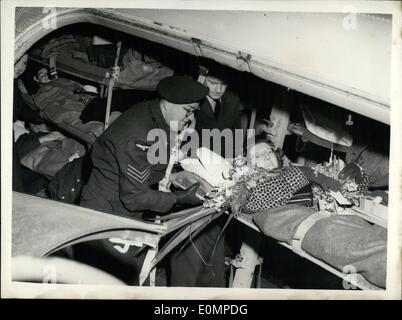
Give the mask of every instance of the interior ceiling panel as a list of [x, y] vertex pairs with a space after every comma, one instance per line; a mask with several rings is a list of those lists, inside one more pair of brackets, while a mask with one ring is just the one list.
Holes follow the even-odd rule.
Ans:
[[[391, 22], [389, 16], [356, 15], [355, 28], [345, 29], [345, 14], [337, 13], [295, 13], [271, 12], [164, 10], [124, 9], [67, 9], [57, 9], [58, 27], [75, 22], [92, 22], [123, 31], [197, 55], [207, 56], [236, 69], [250, 71], [263, 78], [316, 97], [350, 110], [389, 124], [391, 40]], [[42, 36], [49, 31], [41, 29], [40, 22], [45, 15], [36, 8], [29, 18], [26, 14], [19, 14], [23, 19], [16, 20], [16, 46], [17, 52], [23, 38], [37, 40], [31, 34], [36, 32]], [[36, 23], [37, 27], [31, 27]]]

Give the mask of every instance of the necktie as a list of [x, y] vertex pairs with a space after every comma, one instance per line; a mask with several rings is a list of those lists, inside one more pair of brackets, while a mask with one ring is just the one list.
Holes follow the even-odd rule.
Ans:
[[215, 102], [215, 106], [214, 113], [215, 119], [218, 119], [220, 113], [221, 107], [221, 103], [219, 99], [218, 100], [214, 100]]

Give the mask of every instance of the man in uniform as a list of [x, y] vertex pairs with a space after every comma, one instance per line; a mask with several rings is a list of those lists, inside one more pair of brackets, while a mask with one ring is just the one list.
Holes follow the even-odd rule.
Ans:
[[[210, 130], [217, 129], [216, 132], [220, 133], [225, 129], [230, 129], [233, 139], [234, 139], [234, 129], [241, 129], [240, 113], [243, 107], [238, 96], [232, 92], [227, 90], [227, 81], [228, 71], [221, 66], [211, 61], [202, 61], [209, 68], [200, 67], [200, 77], [199, 81], [209, 88], [208, 96], [201, 102], [200, 106], [195, 115], [196, 119], [195, 128], [199, 135], [201, 146], [207, 147], [223, 156], [230, 157], [237, 156], [234, 149], [236, 142], [229, 144], [222, 138], [216, 139], [215, 144], [219, 142], [218, 151], [214, 143], [214, 139], [211, 134], [211, 139], [202, 139], [202, 129]], [[222, 217], [212, 222], [193, 240], [192, 245], [188, 245], [179, 252], [173, 254], [171, 258], [172, 264], [188, 266], [189, 272], [180, 275], [172, 273], [172, 283], [177, 286], [218, 287], [225, 287], [225, 248], [223, 238], [218, 239], [221, 232], [226, 216]], [[239, 140], [240, 148], [243, 144]], [[216, 245], [215, 252], [213, 250]]]
[[[91, 156], [93, 164], [93, 169], [88, 182], [83, 191], [80, 205], [113, 214], [142, 218], [142, 213], [148, 210], [161, 213], [168, 212], [175, 204], [188, 205], [198, 205], [200, 201], [195, 194], [197, 187], [196, 185], [186, 190], [172, 193], [159, 191], [151, 186], [157, 185], [164, 176], [167, 165], [167, 160], [154, 164], [149, 162], [147, 153], [155, 141], [147, 141], [148, 133], [153, 129], [159, 129], [166, 133], [168, 138], [170, 130], [181, 131], [186, 123], [194, 120], [194, 112], [199, 106], [199, 101], [205, 98], [209, 89], [188, 76], [173, 76], [160, 81], [157, 88], [160, 99], [139, 103], [125, 112], [98, 138], [93, 147]], [[92, 248], [81, 249], [81, 258], [86, 262], [96, 262], [98, 267], [110, 272], [124, 273], [121, 278], [131, 284], [137, 284], [141, 261], [134, 261], [134, 253], [137, 249], [132, 248], [125, 254], [118, 252], [109, 241], [96, 241], [91, 244]], [[183, 274], [185, 266], [175, 267], [173, 273]], [[169, 144], [166, 151], [169, 156]]]
[[[203, 99], [208, 92], [207, 88], [189, 77], [183, 76], [174, 76], [162, 80], [159, 84], [157, 90], [161, 98], [137, 104], [124, 113], [98, 138], [93, 147], [92, 153], [93, 169], [87, 185], [84, 188], [81, 200], [81, 205], [109, 213], [139, 217], [140, 211], [147, 210], [164, 213], [169, 211], [175, 203], [184, 204], [194, 204], [196, 197], [188, 191], [184, 194], [180, 192], [174, 193], [164, 192], [152, 189], [151, 186], [155, 185], [164, 177], [167, 166], [167, 161], [151, 165], [148, 160], [148, 150], [156, 141], [147, 141], [147, 136], [150, 131], [157, 128], [163, 130], [169, 136], [170, 130], [182, 130], [186, 122], [194, 120], [194, 111], [199, 107], [199, 101]], [[179, 123], [177, 128], [172, 128], [175, 122]], [[167, 145], [167, 154], [171, 153]]]

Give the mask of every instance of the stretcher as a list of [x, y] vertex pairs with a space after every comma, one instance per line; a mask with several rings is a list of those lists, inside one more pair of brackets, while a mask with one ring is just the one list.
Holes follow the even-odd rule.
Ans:
[[[29, 55], [29, 59], [37, 63], [49, 68], [50, 71], [56, 78], [59, 71], [99, 85], [100, 89], [99, 93], [101, 98], [107, 98], [107, 105], [102, 129], [106, 130], [110, 124], [112, 96], [114, 87], [118, 86], [118, 81], [120, 70], [118, 64], [121, 48], [121, 40], [117, 44], [117, 49], [114, 66], [111, 68], [104, 68], [76, 59], [68, 55], [60, 54], [51, 55], [49, 59], [42, 58], [41, 56], [35, 56], [34, 52]], [[60, 129], [91, 145], [93, 144], [97, 137], [94, 133], [83, 129], [84, 126], [82, 124], [78, 126], [68, 122], [56, 122], [49, 117], [47, 120]], [[134, 88], [151, 91], [155, 90], [155, 84], [147, 84], [143, 78], [142, 83], [138, 83], [138, 88], [134, 86]]]
[[[235, 265], [236, 269], [233, 282], [233, 287], [250, 287], [252, 282], [255, 270], [261, 263], [261, 258], [259, 255], [259, 248], [263, 235], [258, 227], [253, 223], [248, 215], [242, 214], [235, 218], [247, 227], [245, 231], [244, 240], [239, 255], [241, 262]], [[292, 252], [313, 263], [342, 279], [350, 288], [355, 287], [364, 290], [384, 290], [381, 288], [374, 285], [365, 279], [361, 274], [353, 273], [344, 273], [325, 262], [317, 258], [306, 252], [296, 245], [290, 245], [283, 241], [276, 241], [281, 245], [292, 251]]]
[[[55, 65], [58, 71], [62, 72], [75, 77], [102, 85], [105, 85], [105, 76], [109, 69], [96, 66], [73, 58], [66, 55], [59, 55], [55, 61]], [[32, 55], [29, 55], [29, 59], [45, 67], [50, 68], [49, 59], [44, 59], [40, 57]]]
[[94, 133], [86, 131], [83, 130], [71, 124], [66, 122], [62, 122], [56, 123], [46, 118], [46, 122], [48, 122], [59, 131], [66, 134], [71, 136], [82, 142], [83, 142], [87, 145], [91, 145], [96, 141], [97, 137]]
[[[261, 261], [259, 254], [259, 248], [262, 236], [260, 230], [251, 219], [249, 215], [241, 215], [236, 218], [244, 224], [247, 225], [245, 237], [241, 246], [239, 255], [243, 259], [236, 272], [233, 282], [233, 287], [250, 287], [256, 267], [260, 265]], [[270, 119], [273, 124], [271, 129], [272, 139], [276, 147], [282, 147], [284, 143], [285, 135], [293, 134], [304, 137], [307, 131], [304, 127], [292, 125], [289, 120], [294, 105], [291, 98], [285, 94], [281, 105], [274, 105], [270, 115]], [[359, 274], [346, 274], [335, 268], [329, 264], [313, 256], [299, 248], [295, 250], [288, 243], [281, 241], [276, 241], [281, 245], [291, 250], [297, 254], [337, 276], [356, 287], [365, 290], [377, 290], [382, 288], [376, 286], [369, 282]], [[313, 143], [318, 143], [314, 139]], [[335, 144], [331, 144], [332, 149]], [[339, 147], [343, 150], [344, 146]], [[302, 243], [299, 240], [299, 245]]]
[[[109, 81], [108, 72], [110, 72], [110, 68], [106, 68], [102, 67], [76, 59], [70, 56], [61, 54], [54, 56], [54, 61], [42, 57], [32, 53], [28, 55], [30, 60], [52, 70], [56, 70], [58, 71], [99, 85], [101, 90], [100, 91], [101, 95], [106, 97], [107, 93], [106, 91]], [[131, 89], [135, 89], [147, 91], [155, 91], [156, 85], [154, 81], [148, 83], [145, 75], [134, 84], [131, 84]], [[116, 86], [124, 89], [125, 87], [124, 83], [118, 83], [117, 81]]]
[[[268, 219], [267, 225], [272, 222], [276, 230], [255, 225], [251, 215], [243, 214], [237, 217], [239, 221], [247, 225], [246, 237], [243, 241], [238, 260], [231, 261], [231, 265], [237, 269], [232, 285], [234, 287], [250, 287], [256, 267], [262, 265], [258, 250], [263, 234], [269, 236], [298, 255], [316, 264], [344, 280], [345, 286], [358, 288], [366, 290], [381, 289], [375, 283], [385, 287], [385, 265], [386, 243], [384, 239], [385, 223], [377, 224], [383, 228], [372, 230], [368, 228], [369, 224], [359, 217], [354, 207], [344, 212], [340, 215], [333, 216], [327, 211], [316, 211], [310, 208], [303, 211], [303, 207], [298, 206], [282, 215], [278, 215], [273, 219]], [[309, 230], [322, 218], [331, 218], [328, 223], [308, 234], [310, 240], [309, 253], [302, 248], [302, 243]], [[186, 189], [196, 181], [190, 181], [192, 173], [188, 175], [178, 175], [173, 180], [175, 185]], [[330, 238], [320, 237], [320, 233], [325, 233], [324, 229], [329, 224], [341, 244], [331, 243]], [[349, 234], [359, 234], [359, 238], [351, 239], [351, 246], [347, 245], [348, 235], [336, 231], [339, 226], [345, 225]], [[310, 244], [312, 236], [319, 245], [315, 246]], [[366, 275], [374, 284], [371, 283], [360, 274], [360, 272]], [[372, 237], [371, 231], [376, 231], [376, 237]], [[337, 257], [340, 261], [334, 263]], [[263, 213], [270, 216], [270, 212]], [[370, 219], [370, 223], [377, 220]], [[285, 211], [289, 208], [282, 207]], [[192, 168], [188, 167], [190, 173]], [[286, 241], [281, 240], [286, 237]], [[364, 241], [359, 243], [359, 239]], [[203, 178], [208, 179], [201, 174]], [[283, 237], [282, 233], [287, 235]]]
[[78, 82], [59, 77], [42, 86], [37, 93], [32, 96], [34, 107], [39, 110], [40, 116], [49, 124], [59, 130], [91, 145], [103, 131], [105, 125], [100, 121], [92, 121], [85, 123], [79, 117], [85, 109], [89, 97]]
[[[105, 114], [105, 119], [104, 130], [109, 126], [110, 112], [111, 114], [110, 108], [114, 83], [116, 79], [115, 72], [112, 72], [107, 68], [100, 67], [74, 58], [68, 55], [61, 54], [53, 55], [48, 60], [34, 54], [30, 54], [29, 59], [48, 68], [56, 78], [59, 71], [99, 85], [101, 97], [107, 97], [107, 110]], [[85, 130], [83, 125], [75, 125], [67, 121], [59, 122], [49, 117], [46, 119], [59, 129], [66, 132], [90, 145], [93, 144], [97, 137], [94, 133], [89, 130]], [[116, 64], [119, 57], [121, 42], [118, 42], [118, 53], [116, 57]], [[40, 108], [42, 106], [36, 106]]]
[[[255, 216], [243, 213], [235, 216], [237, 220], [246, 226], [242, 246], [239, 253], [235, 259], [226, 259], [231, 266], [231, 273], [235, 275], [230, 283], [230, 287], [240, 287], [250, 288], [257, 268], [261, 271], [262, 259], [259, 255], [259, 250], [263, 236], [268, 236], [301, 257], [321, 267], [342, 279], [345, 288], [359, 288], [363, 290], [381, 290], [385, 285], [386, 228], [381, 224], [371, 226], [368, 222], [355, 213], [354, 207], [346, 210], [338, 215], [332, 215], [326, 211], [317, 211], [312, 208], [293, 202], [288, 206], [278, 207], [278, 212], [260, 212], [258, 219], [254, 221]], [[191, 219], [196, 222], [199, 217], [193, 217], [197, 214], [209, 214], [206, 209], [195, 211], [192, 217], [187, 217], [187, 222]], [[179, 215], [185, 216], [185, 213], [177, 213], [170, 216], [175, 218]], [[179, 224], [183, 226], [186, 222], [184, 218]], [[199, 227], [194, 222], [194, 228]], [[331, 233], [336, 236], [331, 239]], [[173, 181], [177, 185], [178, 179]], [[263, 219], [268, 215], [270, 219]]]

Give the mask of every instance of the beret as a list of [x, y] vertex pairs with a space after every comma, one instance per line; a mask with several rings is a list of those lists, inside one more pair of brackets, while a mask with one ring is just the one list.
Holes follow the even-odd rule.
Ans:
[[161, 97], [169, 102], [177, 104], [185, 104], [197, 102], [205, 98], [210, 90], [205, 86], [196, 81], [192, 78], [188, 76], [172, 76], [161, 80], [158, 84], [157, 91]]

